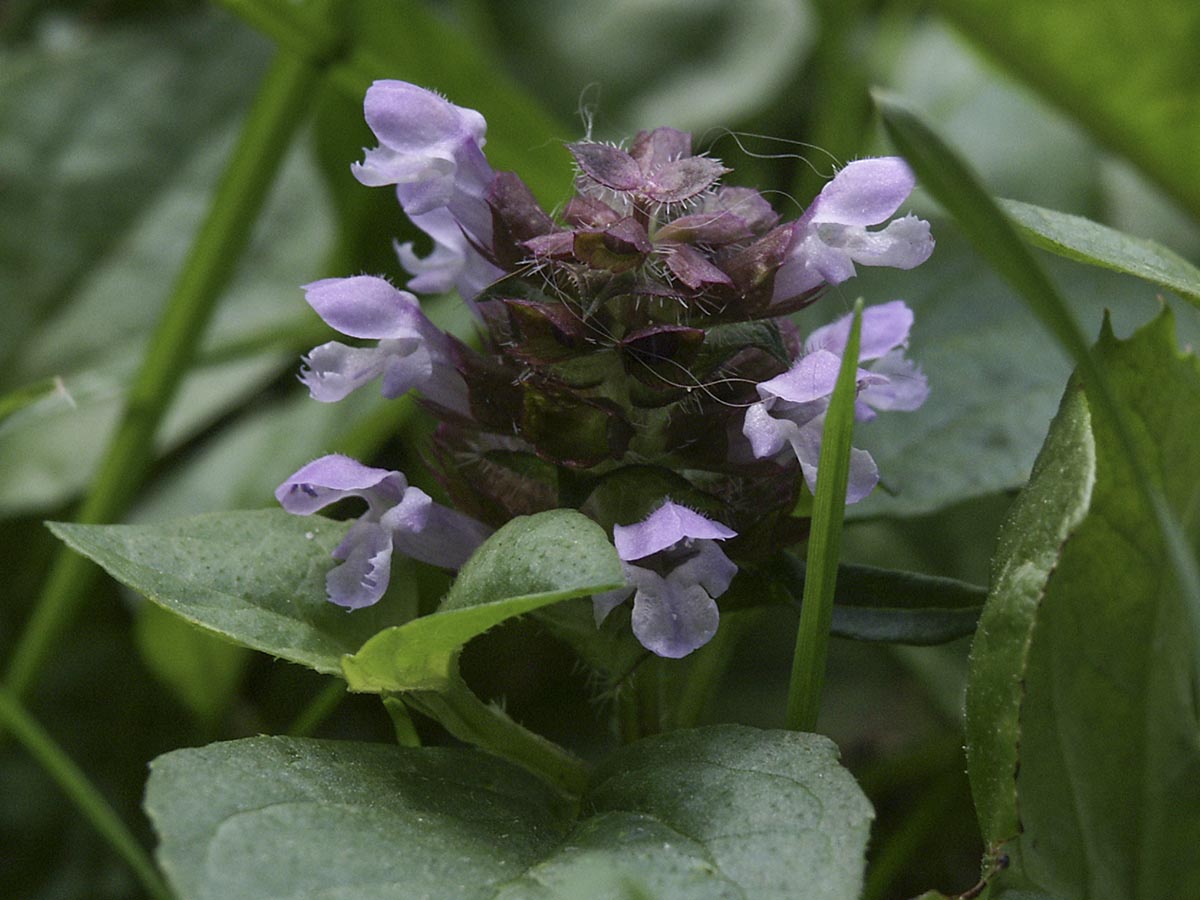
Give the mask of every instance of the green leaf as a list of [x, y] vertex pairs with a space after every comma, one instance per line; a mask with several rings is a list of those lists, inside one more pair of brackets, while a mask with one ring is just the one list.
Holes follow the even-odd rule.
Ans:
[[[855, 640], [920, 645], [944, 643], [973, 633], [987, 594], [987, 589], [953, 579], [868, 566], [843, 564], [839, 566], [830, 633], [835, 636]], [[782, 554], [777, 575], [797, 603], [802, 595], [806, 565], [791, 554]]]
[[[0, 296], [5, 297], [5, 326], [0, 331], [0, 384], [10, 386], [32, 378], [12, 366], [12, 357], [29, 340], [45, 333], [47, 317], [68, 303], [100, 261], [124, 255], [133, 264], [152, 261], [132, 258], [124, 240], [170, 184], [236, 120], [248, 101], [270, 51], [265, 42], [225, 16], [195, 15], [140, 28], [72, 31], [80, 39], [53, 48], [44, 43], [19, 50], [5, 49], [0, 60], [0, 223]], [[156, 301], [166, 283], [154, 284]], [[130, 299], [147, 307], [145, 296]]]
[[726, 726], [657, 737], [623, 748], [604, 762], [578, 816], [552, 792], [520, 769], [477, 751], [446, 748], [412, 748], [270, 737], [254, 738], [171, 752], [152, 763], [146, 808], [161, 838], [157, 856], [181, 900], [274, 896], [308, 900], [336, 897], [424, 897], [432, 900], [564, 900], [568, 898], [651, 897], [657, 900], [750, 897], [760, 900], [853, 900], [858, 894], [871, 810], [849, 774], [836, 763], [836, 746], [821, 736]]
[[[1171, 575], [1170, 550], [1156, 526], [1156, 513], [1134, 487], [1127, 456], [1105, 407], [1095, 401], [1094, 385], [1081, 378], [1070, 386], [1031, 483], [1006, 523], [995, 565], [994, 585], [972, 653], [968, 698], [969, 768], [985, 841], [1002, 842], [1016, 839], [1017, 878], [1050, 894], [1096, 898], [1157, 898], [1200, 895], [1200, 747], [1194, 689], [1189, 677], [1196, 653], [1186, 595]], [[1119, 341], [1106, 329], [1096, 350], [1124, 407], [1136, 410], [1134, 439], [1145, 458], [1154, 460], [1153, 476], [1188, 526], [1187, 542], [1194, 553], [1200, 542], [1194, 510], [1200, 491], [1200, 444], [1196, 440], [1193, 411], [1200, 406], [1200, 367], [1194, 357], [1178, 353], [1171, 315], [1165, 313], [1128, 341]]]
[[1028, 484], [1015, 503], [1000, 534], [992, 572], [992, 588], [972, 646], [966, 717], [969, 767], [974, 801], [985, 841], [1005, 841], [1019, 831], [1015, 777], [1018, 766], [1020, 711], [1024, 690], [1019, 673], [1024, 670], [1046, 580], [1053, 571], [1063, 545], [1087, 514], [1097, 473], [1089, 408], [1078, 387], [1067, 390]]
[[457, 686], [457, 653], [466, 642], [505, 620], [555, 602], [619, 588], [625, 583], [615, 550], [604, 531], [592, 521], [574, 510], [558, 509], [510, 521], [485, 542], [465, 564], [437, 612], [377, 634], [342, 664], [352, 691], [445, 691]]
[[1001, 206], [1016, 222], [1023, 234], [1039, 247], [1073, 260], [1132, 275], [1173, 291], [1196, 305], [1200, 305], [1200, 270], [1172, 251], [1155, 242], [1134, 237], [1085, 218], [1011, 200], [1000, 200]]
[[[1177, 513], [1172, 510], [1150, 467], [1155, 457], [1136, 441], [1133, 424], [1136, 405], [1122, 406], [1104, 367], [1088, 345], [1066, 302], [1041, 266], [1021, 241], [1014, 226], [983, 189], [975, 175], [928, 126], [917, 113], [899, 102], [881, 95], [876, 97], [888, 134], [905, 155], [924, 184], [954, 216], [972, 243], [1010, 284], [1078, 366], [1078, 373], [1087, 382], [1091, 405], [1101, 407], [1112, 426], [1137, 489], [1154, 515], [1154, 524], [1168, 552], [1169, 565], [1185, 597], [1193, 639], [1200, 647], [1200, 568], [1195, 551], [1188, 546]], [[1200, 652], [1194, 659], [1191, 676], [1195, 690], [1200, 691]]]
[[443, 897], [455, 900], [489, 897], [492, 887], [519, 875], [527, 866], [550, 851], [568, 832], [570, 819], [552, 791], [523, 770], [479, 751], [438, 748], [423, 749], [278, 737], [259, 737], [172, 752], [153, 762], [146, 797], [146, 809], [161, 838], [157, 857], [181, 900], [242, 897]]
[[1200, 7], [1191, 0], [1151, 0], [1133, 5], [1120, 0], [1062, 0], [1053, 4], [1034, 0], [939, 0], [938, 7], [976, 43], [1085, 125], [1105, 144], [1130, 158], [1200, 216], [1200, 183], [1195, 164], [1195, 148], [1200, 145], [1200, 72], [1195, 64], [1194, 36], [1200, 28]]
[[74, 549], [98, 563], [116, 579], [187, 620], [239, 644], [310, 667], [324, 674], [341, 674], [341, 657], [358, 649], [372, 634], [397, 622], [403, 604], [385, 601], [352, 614], [326, 601], [324, 578], [334, 562], [330, 555], [349, 525], [318, 517], [302, 518], [277, 510], [212, 514], [152, 525], [89, 525], [50, 523], [51, 530]]
[[[0, 384], [22, 384], [46, 378], [60, 378], [64, 395], [23, 411], [17, 427], [0, 432], [0, 513], [13, 514], [56, 507], [70, 501], [89, 481], [124, 405], [128, 386], [201, 221], [205, 202], [227, 161], [231, 141], [268, 47], [225, 16], [206, 14], [127, 31], [100, 32], [71, 50], [32, 58], [0, 92], [0, 180], [7, 186], [0, 204], [0, 257], [15, 260], [0, 273], [0, 295], [13, 297], [0, 338]], [[317, 274], [315, 249], [328, 243], [329, 230], [309, 157], [302, 151], [288, 156], [255, 231], [247, 264], [235, 276], [201, 350], [197, 369], [187, 378], [159, 434], [159, 450], [175, 449], [270, 382], [321, 334], [303, 338], [318, 321], [294, 286]]]

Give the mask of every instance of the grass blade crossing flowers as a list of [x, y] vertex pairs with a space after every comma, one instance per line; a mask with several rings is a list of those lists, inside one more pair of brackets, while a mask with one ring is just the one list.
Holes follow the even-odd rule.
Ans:
[[850, 467], [863, 303], [860, 298], [856, 303], [845, 350], [825, 421], [809, 543], [802, 606], [789, 688], [786, 724], [790, 729], [812, 731], [816, 725], [824, 676]]

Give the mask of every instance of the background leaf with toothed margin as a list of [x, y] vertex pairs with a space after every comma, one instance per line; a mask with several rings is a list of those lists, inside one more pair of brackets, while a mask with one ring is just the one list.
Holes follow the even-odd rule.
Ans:
[[[970, 772], [985, 840], [1010, 846], [1016, 864], [1002, 879], [1064, 896], [1150, 898], [1193, 895], [1200, 891], [1200, 864], [1192, 850], [1200, 840], [1200, 755], [1195, 698], [1188, 675], [1200, 648], [1193, 642], [1186, 597], [1171, 575], [1167, 549], [1143, 497], [1133, 486], [1128, 464], [1105, 408], [1094, 402], [1093, 388], [1082, 376], [1070, 385], [1034, 476], [1005, 525], [997, 557], [994, 584], [972, 652], [967, 725]], [[1184, 516], [1193, 553], [1200, 549], [1195, 511], [1200, 500], [1200, 450], [1191, 413], [1200, 405], [1200, 362], [1178, 351], [1171, 315], [1165, 313], [1126, 342], [1105, 331], [1096, 350], [1121, 401], [1137, 413], [1135, 438], [1175, 509]]]

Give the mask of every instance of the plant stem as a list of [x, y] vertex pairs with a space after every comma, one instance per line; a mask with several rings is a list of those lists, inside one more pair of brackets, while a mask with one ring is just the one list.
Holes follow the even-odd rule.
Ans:
[[334, 678], [324, 686], [295, 719], [287, 730], [287, 735], [295, 737], [305, 737], [311, 735], [320, 725], [338, 706], [346, 694], [346, 683], [339, 678]]
[[695, 653], [693, 661], [675, 684], [677, 701], [667, 712], [668, 727], [683, 729], [696, 727], [708, 708], [716, 685], [727, 669], [732, 655], [754, 616], [752, 610], [722, 615], [719, 628], [711, 641]]
[[633, 684], [640, 735], [644, 737], [661, 733], [663, 729], [663, 708], [662, 695], [663, 669], [659, 658], [649, 658], [639, 667]]
[[863, 303], [861, 298], [856, 302], [851, 327], [836, 384], [826, 416], [820, 454], [800, 619], [789, 687], [786, 728], [811, 732], [816, 726], [824, 677], [848, 481]]
[[407, 692], [404, 697], [410, 705], [436, 720], [455, 736], [529, 769], [571, 795], [578, 796], [586, 789], [589, 777], [588, 765], [563, 748], [520, 725], [495, 706], [481, 701], [460, 678], [456, 678], [450, 689], [438, 692], [426, 691]]
[[[816, 4], [820, 23], [820, 37], [810, 62], [808, 84], [814, 85], [815, 94], [812, 115], [812, 129], [808, 138], [815, 147], [837, 159], [850, 160], [860, 150], [870, 117], [871, 108], [860, 48], [854, 46], [855, 30], [861, 27], [864, 17], [862, 13], [863, 0], [822, 0]], [[793, 191], [803, 203], [818, 193], [833, 172], [833, 160], [821, 161], [816, 167], [802, 166]]]
[[[123, 415], [75, 520], [91, 524], [111, 522], [125, 512], [154, 460], [154, 437], [193, 359], [218, 298], [248, 242], [255, 221], [316, 86], [318, 72], [309, 64], [280, 52], [264, 78], [237, 145], [155, 331], [147, 345], [146, 354], [130, 388]], [[94, 582], [98, 572], [92, 563], [64, 547], [56, 555], [42, 592], [8, 666], [6, 685], [15, 698], [24, 696]]]
[[900, 827], [889, 835], [877, 849], [868, 871], [862, 895], [863, 900], [882, 900], [889, 895], [889, 890], [904, 871], [909, 867], [914, 856], [938, 826], [947, 806], [954, 800], [960, 789], [958, 779], [951, 774], [935, 780], [933, 784], [926, 787], [916, 806]]
[[24, 709], [12, 693], [0, 686], [0, 725], [15, 737], [58, 785], [118, 855], [126, 862], [149, 895], [157, 900], [172, 900], [173, 894], [162, 879], [149, 855], [87, 777], [44, 729]]

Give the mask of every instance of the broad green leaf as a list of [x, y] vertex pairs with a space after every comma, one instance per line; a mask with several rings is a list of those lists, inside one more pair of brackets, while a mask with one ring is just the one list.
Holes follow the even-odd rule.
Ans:
[[1024, 234], [1036, 245], [1066, 258], [1135, 276], [1173, 291], [1195, 304], [1200, 305], [1200, 270], [1170, 250], [1153, 241], [1137, 238], [1084, 218], [1012, 200], [1001, 200], [1001, 206], [1016, 222]]
[[[0, 433], [0, 512], [11, 514], [61, 506], [87, 484], [122, 408], [126, 388], [203, 215], [208, 198], [227, 159], [245, 93], [267, 48], [223, 16], [197, 16], [183, 21], [97, 36], [70, 53], [78, 68], [64, 81], [62, 59], [31, 65], [0, 103], [0, 113], [23, 127], [0, 139], [15, 144], [4, 159], [42, 159], [5, 178], [7, 199], [18, 201], [30, 181], [33, 197], [1, 220], [21, 226], [11, 237], [0, 225], [0, 250], [13, 240], [18, 284], [5, 288], [0, 274], [0, 294], [14, 298], [0, 342], [0, 382], [20, 383], [54, 377], [62, 381], [64, 397], [23, 411], [20, 429]], [[200, 366], [186, 381], [160, 433], [161, 450], [175, 449], [273, 379], [323, 333], [304, 338], [318, 322], [296, 286], [317, 273], [313, 248], [326, 245], [330, 231], [310, 159], [302, 151], [289, 155], [256, 229], [246, 264], [233, 280], [200, 353]], [[26, 317], [39, 326], [25, 330]]]
[[1191, 0], [1148, 0], [1136, 4], [1115, 0], [939, 0], [937, 7], [982, 48], [1087, 127], [1109, 147], [1131, 159], [1196, 213], [1200, 215], [1200, 180], [1195, 167], [1195, 148], [1200, 145], [1200, 71], [1195, 64], [1194, 37], [1200, 27], [1200, 7]]
[[[1095, 402], [1094, 386], [1082, 378], [1070, 388], [1031, 485], [1006, 525], [996, 562], [996, 579], [973, 652], [968, 700], [969, 768], [987, 842], [1018, 840], [1015, 880], [1055, 895], [1094, 898], [1156, 898], [1200, 895], [1200, 747], [1191, 672], [1196, 653], [1185, 595], [1172, 576], [1168, 550], [1143, 495], [1134, 488], [1128, 460], [1105, 408]], [[1193, 411], [1200, 406], [1200, 367], [1193, 356], [1178, 353], [1171, 316], [1165, 313], [1128, 341], [1117, 341], [1107, 329], [1096, 349], [1121, 403], [1137, 412], [1134, 438], [1171, 504], [1188, 524], [1187, 541], [1193, 553], [1200, 547], [1195, 511], [1200, 491], [1200, 444], [1196, 440]]]
[[972, 647], [966, 717], [969, 768], [975, 805], [985, 841], [1005, 841], [1019, 832], [1015, 776], [1019, 763], [1020, 709], [1024, 692], [1020, 673], [1025, 667], [1045, 583], [1058, 561], [1062, 547], [1087, 514], [1096, 478], [1096, 461], [1088, 405], [1081, 391], [1075, 386], [1066, 393], [1027, 486], [1014, 505], [1000, 534], [993, 565], [991, 594], [983, 612]]
[[72, 548], [95, 561], [119, 581], [189, 621], [237, 643], [331, 674], [341, 674], [340, 657], [358, 649], [372, 634], [399, 621], [403, 606], [386, 598], [377, 605], [350, 613], [326, 601], [324, 576], [334, 563], [330, 555], [349, 525], [318, 517], [299, 517], [277, 510], [209, 514], [153, 525], [83, 525], [53, 522], [50, 529]]
[[578, 815], [546, 787], [516, 767], [475, 750], [415, 748], [264, 737], [175, 751], [154, 761], [147, 791], [146, 808], [161, 838], [157, 856], [181, 900], [277, 896], [306, 900], [337, 897], [426, 898], [433, 900], [550, 900], [650, 897], [661, 900], [753, 897], [757, 900], [853, 900], [858, 894], [871, 809], [848, 773], [837, 764], [835, 745], [820, 736], [725, 726], [656, 737], [624, 748], [603, 762]]
[[306, 898], [363, 897], [386, 898], [425, 897], [464, 900], [494, 896], [495, 886], [516, 877], [564, 838], [570, 829], [569, 815], [551, 789], [523, 770], [480, 751], [442, 748], [413, 749], [394, 746], [273, 737], [261, 737], [175, 751], [154, 761], [147, 788], [146, 809], [160, 837], [157, 858], [181, 900], [276, 897]]
[[[881, 95], [876, 97], [887, 133], [906, 156], [927, 188], [953, 215], [971, 242], [1009, 283], [1077, 365], [1079, 374], [1088, 383], [1092, 405], [1104, 409], [1124, 455], [1133, 483], [1152, 512], [1155, 526], [1166, 547], [1170, 568], [1183, 593], [1193, 639], [1200, 647], [1200, 564], [1194, 551], [1188, 546], [1178, 517], [1151, 471], [1151, 459], [1135, 438], [1133, 413], [1137, 406], [1122, 406], [1102, 364], [1089, 345], [1066, 300], [1018, 236], [1015, 227], [984, 190], [973, 172], [938, 136], [916, 112], [899, 101]], [[1200, 692], [1200, 653], [1194, 658], [1191, 676], [1195, 689]]]
[[560, 509], [511, 520], [483, 544], [464, 565], [438, 611], [376, 635], [342, 665], [352, 691], [447, 691], [457, 686], [457, 656], [464, 643], [505, 620], [556, 602], [622, 587], [624, 580], [615, 550], [602, 528], [576, 511]]
[[[234, 121], [244, 107], [268, 56], [269, 44], [224, 16], [194, 15], [159, 24], [103, 31], [76, 26], [72, 42], [3, 50], [0, 66], [0, 231], [0, 296], [5, 297], [5, 326], [0, 331], [0, 385], [20, 384], [24, 376], [11, 366], [11, 356], [31, 337], [44, 333], [46, 317], [67, 304], [100, 261], [129, 253], [123, 242], [145, 212], [188, 164]], [[159, 301], [166, 285], [157, 282], [154, 300]]]

